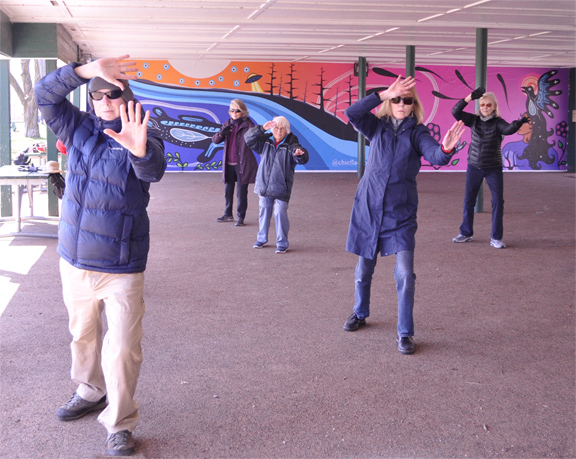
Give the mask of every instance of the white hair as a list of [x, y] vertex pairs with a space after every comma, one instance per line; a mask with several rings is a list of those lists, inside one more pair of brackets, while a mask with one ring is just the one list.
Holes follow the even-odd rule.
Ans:
[[276, 116], [278, 117], [274, 117], [273, 120], [278, 125], [283, 126], [286, 130], [286, 134], [290, 134], [291, 130], [290, 129], [290, 124], [288, 120], [283, 116]]

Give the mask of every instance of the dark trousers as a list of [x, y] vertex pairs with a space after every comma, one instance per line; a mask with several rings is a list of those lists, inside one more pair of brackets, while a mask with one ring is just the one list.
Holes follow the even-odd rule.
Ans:
[[[238, 165], [231, 165], [225, 164], [225, 214], [232, 216], [233, 214], [233, 203], [235, 186], [238, 180]], [[248, 184], [243, 184], [237, 183], [237, 197], [238, 201], [237, 210], [237, 217], [244, 219], [246, 214], [248, 199]]]
[[503, 216], [504, 210], [503, 187], [503, 173], [502, 168], [481, 169], [471, 165], [468, 165], [466, 176], [465, 195], [463, 209], [463, 221], [460, 227], [460, 233], [465, 236], [471, 237], [473, 233], [474, 210], [478, 193], [485, 178], [491, 192], [492, 198], [492, 223], [491, 238], [501, 240], [503, 236]]

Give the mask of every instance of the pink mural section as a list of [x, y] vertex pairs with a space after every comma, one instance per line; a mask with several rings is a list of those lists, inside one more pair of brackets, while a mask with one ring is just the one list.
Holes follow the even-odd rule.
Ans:
[[[162, 130], [171, 161], [177, 153], [180, 162], [169, 162], [169, 167], [187, 171], [222, 169], [218, 150], [209, 145], [212, 132], [227, 119], [227, 105], [232, 98], [245, 100], [255, 123], [261, 124], [275, 115], [284, 115], [290, 120], [299, 138], [311, 152], [311, 160], [305, 170], [324, 171], [357, 171], [356, 134], [346, 118], [345, 109], [358, 99], [358, 78], [353, 75], [353, 65], [316, 63], [232, 62], [213, 76], [198, 78], [180, 73], [167, 61], [139, 61], [139, 82], [134, 87], [137, 97], [144, 100], [145, 108], [152, 110], [152, 122]], [[509, 123], [527, 114], [533, 122], [523, 125], [518, 133], [505, 137], [501, 143], [505, 170], [527, 171], [566, 170], [566, 142], [568, 114], [568, 70], [547, 68], [488, 68], [486, 90], [496, 93], [501, 117]], [[425, 124], [438, 141], [455, 120], [450, 112], [457, 101], [467, 96], [475, 87], [475, 71], [474, 67], [416, 66], [417, 90], [425, 109]], [[368, 65], [367, 93], [384, 89], [399, 75], [404, 75], [403, 68], [384, 68]], [[451, 164], [441, 167], [433, 166], [423, 161], [423, 170], [462, 171], [466, 169], [470, 133], [468, 129]], [[203, 114], [195, 125], [183, 122], [194, 112]], [[170, 127], [178, 124], [178, 137], [171, 138], [176, 129]], [[465, 111], [476, 112], [472, 101]], [[205, 158], [210, 167], [203, 163]]]

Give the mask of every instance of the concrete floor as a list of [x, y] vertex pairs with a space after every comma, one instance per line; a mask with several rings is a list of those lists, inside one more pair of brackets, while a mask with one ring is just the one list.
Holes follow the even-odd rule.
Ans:
[[[416, 254], [417, 287], [415, 312], [417, 353], [409, 357], [396, 352], [396, 302], [392, 257], [379, 260], [373, 284], [372, 313], [365, 328], [351, 334], [341, 329], [353, 306], [353, 275], [357, 257], [344, 251], [350, 210], [358, 181], [355, 174], [308, 174], [297, 174], [290, 209], [290, 251], [282, 256], [274, 253], [273, 244], [259, 251], [252, 248], [257, 232], [258, 198], [251, 192], [245, 228], [214, 221], [223, 212], [223, 187], [220, 174], [169, 174], [151, 189], [152, 245], [147, 272], [144, 360], [137, 395], [142, 420], [136, 432], [138, 458], [545, 458], [576, 458], [575, 405], [575, 175], [566, 173], [506, 173], [505, 178], [505, 251], [490, 248], [490, 195], [485, 189], [485, 213], [476, 214], [474, 242], [452, 244], [460, 223], [465, 174], [459, 173], [423, 173], [419, 175], [420, 207]], [[66, 309], [62, 304], [55, 239], [0, 238], [0, 295], [7, 306], [0, 318], [0, 458], [91, 458], [103, 455], [105, 434], [94, 413], [71, 423], [58, 422], [54, 412], [75, 390], [69, 378], [69, 338]], [[52, 222], [27, 222], [25, 231], [56, 232]], [[14, 223], [0, 223], [0, 233], [13, 231]]]

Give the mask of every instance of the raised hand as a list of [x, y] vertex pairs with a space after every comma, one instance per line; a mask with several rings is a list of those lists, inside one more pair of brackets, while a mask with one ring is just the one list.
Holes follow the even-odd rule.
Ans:
[[396, 97], [401, 96], [411, 96], [412, 94], [411, 90], [416, 84], [416, 80], [412, 76], [408, 76], [404, 80], [400, 74], [396, 81], [389, 86], [389, 88], [379, 93], [379, 96], [382, 101]]
[[531, 118], [525, 115], [519, 120], [520, 124], [521, 125], [531, 122]]
[[120, 105], [120, 113], [122, 124], [122, 129], [119, 134], [110, 129], [105, 129], [104, 134], [108, 135], [127, 149], [135, 156], [142, 158], [146, 156], [147, 130], [147, 126], [150, 116], [150, 111], [146, 111], [144, 119], [142, 121], [142, 109], [140, 103], [134, 104], [134, 101], [129, 101], [128, 106]]
[[86, 79], [90, 79], [95, 77], [99, 77], [118, 87], [123, 90], [125, 89], [123, 85], [119, 80], [136, 80], [138, 76], [129, 74], [125, 72], [137, 72], [138, 68], [135, 61], [126, 61], [130, 55], [124, 55], [116, 58], [106, 58], [98, 59], [87, 64], [75, 68], [75, 72], [81, 77]]
[[442, 145], [445, 151], [452, 151], [456, 146], [460, 140], [465, 128], [463, 121], [456, 121], [453, 125], [447, 132], [443, 140]]
[[479, 99], [483, 96], [486, 91], [486, 89], [482, 87], [479, 87], [475, 89], [470, 95], [471, 100], [474, 100]]

